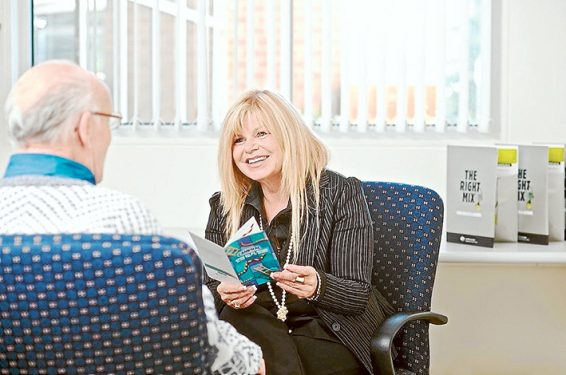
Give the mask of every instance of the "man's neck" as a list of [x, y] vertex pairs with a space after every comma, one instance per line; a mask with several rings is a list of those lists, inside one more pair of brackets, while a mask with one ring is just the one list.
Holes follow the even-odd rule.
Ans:
[[49, 154], [54, 155], [62, 157], [69, 159], [74, 160], [73, 153], [70, 149], [63, 147], [52, 146], [42, 145], [36, 144], [38, 145], [29, 145], [25, 147], [20, 148], [16, 151], [19, 153], [28, 153]]

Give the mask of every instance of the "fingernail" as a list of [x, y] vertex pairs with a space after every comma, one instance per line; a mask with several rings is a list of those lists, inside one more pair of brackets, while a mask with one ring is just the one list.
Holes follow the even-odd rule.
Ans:
[[282, 283], [278, 282], [275, 284], [280, 287], [282, 285], [280, 284]]
[[247, 290], [247, 287], [244, 285], [242, 289], [243, 290]]
[[257, 298], [257, 297], [255, 294], [253, 297], [254, 302], [256, 300]]
[[285, 270], [288, 266], [288, 263], [285, 263], [283, 267]]

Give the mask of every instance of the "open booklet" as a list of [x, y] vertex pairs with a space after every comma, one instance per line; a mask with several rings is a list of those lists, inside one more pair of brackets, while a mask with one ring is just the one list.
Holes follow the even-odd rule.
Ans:
[[234, 284], [259, 285], [267, 283], [270, 279], [270, 273], [282, 270], [269, 240], [265, 232], [261, 230], [253, 216], [229, 239], [226, 245], [222, 247], [193, 233], [189, 232], [192, 241], [206, 269], [208, 276], [222, 282], [226, 282]]

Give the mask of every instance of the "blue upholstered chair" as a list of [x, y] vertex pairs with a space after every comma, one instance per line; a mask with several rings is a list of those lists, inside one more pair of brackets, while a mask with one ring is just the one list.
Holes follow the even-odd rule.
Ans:
[[[397, 312], [383, 323], [372, 342], [372, 356], [375, 372], [383, 375], [398, 374], [429, 374], [429, 323], [446, 325], [447, 317], [429, 311], [441, 238], [443, 219], [443, 203], [438, 194], [428, 188], [397, 183], [377, 182], [363, 182], [362, 185], [374, 225], [374, 266], [372, 283], [390, 302]], [[398, 356], [393, 361], [391, 353], [394, 346]]]
[[59, 235], [0, 235], [0, 373], [13, 374], [82, 374], [125, 374], [142, 373], [167, 374], [206, 373], [208, 345], [205, 314], [202, 300], [200, 261], [192, 250], [184, 243], [171, 238], [156, 236], [77, 234]]

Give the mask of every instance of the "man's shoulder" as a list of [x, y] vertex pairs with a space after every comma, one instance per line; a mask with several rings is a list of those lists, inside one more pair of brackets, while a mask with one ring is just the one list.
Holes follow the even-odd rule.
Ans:
[[5, 178], [0, 180], [0, 188], [6, 187], [20, 190], [23, 195], [29, 190], [33, 190], [35, 195], [49, 194], [51, 197], [53, 193], [59, 199], [79, 200], [84, 205], [105, 207], [115, 212], [120, 210], [131, 209], [144, 212], [148, 211], [144, 204], [137, 198], [127, 193], [109, 188], [96, 185], [77, 179], [46, 176], [21, 176], [23, 177]]
[[148, 208], [141, 200], [134, 196], [124, 192], [105, 187], [91, 185], [90, 187], [86, 187], [89, 195], [88, 200], [94, 204], [107, 206], [108, 209], [116, 211], [131, 211], [135, 213], [146, 215], [153, 220], [153, 216]]
[[30, 187], [49, 187], [72, 186], [95, 186], [88, 182], [81, 180], [72, 178], [51, 176], [22, 175], [22, 176], [9, 177], [0, 179], [0, 187], [19, 187], [23, 188]]
[[127, 193], [109, 188], [98, 186], [91, 185], [87, 186], [76, 186], [71, 189], [83, 189], [84, 197], [82, 200], [86, 208], [94, 212], [98, 212], [102, 217], [106, 217], [110, 221], [114, 221], [118, 231], [122, 233], [157, 234], [161, 232], [161, 228], [157, 220], [152, 213], [142, 201], [135, 197]]
[[84, 196], [87, 200], [110, 199], [116, 200], [116, 203], [123, 202], [130, 202], [141, 203], [138, 199], [126, 193], [109, 188], [98, 186], [82, 180], [70, 178], [47, 176], [20, 176], [0, 179], [0, 188], [5, 187], [17, 188], [24, 190], [29, 189], [50, 191], [51, 190], [67, 191]]
[[107, 187], [91, 185], [85, 188], [92, 191], [95, 194], [99, 196], [111, 197], [114, 198], [119, 199], [126, 202], [134, 202], [141, 203], [141, 201], [136, 197], [128, 193], [122, 191]]
[[148, 234], [160, 233], [161, 229], [157, 221], [146, 206], [138, 199], [126, 193], [88, 183], [83, 183], [79, 180], [71, 181], [57, 181], [48, 178], [48, 183], [40, 183], [36, 180], [29, 184], [17, 184], [14, 180], [0, 188], [0, 195], [2, 202], [0, 209], [19, 209], [26, 210], [32, 213], [32, 220], [39, 222], [49, 222], [55, 232], [69, 232], [131, 233]]

